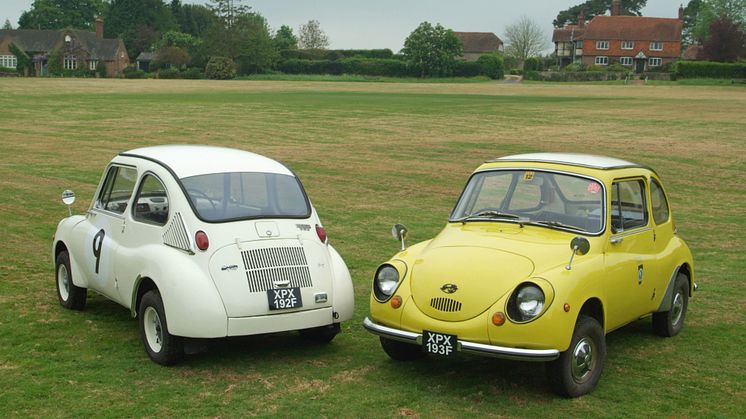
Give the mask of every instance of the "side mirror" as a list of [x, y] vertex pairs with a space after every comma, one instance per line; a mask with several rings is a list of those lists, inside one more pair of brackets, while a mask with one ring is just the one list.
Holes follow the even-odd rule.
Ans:
[[71, 216], [72, 215], [71, 208], [72, 205], [75, 201], [75, 193], [70, 190], [66, 190], [62, 192], [61, 197], [63, 203], [68, 206], [69, 215]]
[[408, 230], [406, 226], [402, 224], [396, 223], [392, 228], [391, 232], [393, 237], [397, 240], [401, 242], [401, 250], [405, 250], [405, 240], [407, 236]]
[[564, 268], [567, 270], [572, 270], [572, 263], [573, 259], [576, 254], [582, 256], [588, 253], [590, 249], [590, 243], [587, 239], [583, 237], [578, 236], [573, 238], [570, 244], [570, 248], [572, 249], [572, 254], [567, 266]]

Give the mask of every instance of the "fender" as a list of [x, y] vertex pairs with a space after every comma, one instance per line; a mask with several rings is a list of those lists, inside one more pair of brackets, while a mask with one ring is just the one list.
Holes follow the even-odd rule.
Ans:
[[328, 246], [333, 277], [334, 294], [333, 309], [336, 314], [334, 321], [336, 323], [351, 319], [354, 311], [354, 294], [351, 276], [347, 267], [340, 255], [331, 245]]
[[[673, 296], [673, 292], [676, 278], [681, 269], [685, 265], [683, 263], [676, 267], [673, 272], [669, 281], [664, 295], [658, 308], [655, 312], [664, 312], [669, 310]], [[690, 297], [692, 293], [692, 289], [696, 290], [696, 285], [692, 288], [693, 278], [689, 278]]]

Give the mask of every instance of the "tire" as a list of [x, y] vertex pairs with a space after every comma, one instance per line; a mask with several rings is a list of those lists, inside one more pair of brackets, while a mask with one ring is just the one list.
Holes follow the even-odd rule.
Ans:
[[158, 290], [151, 290], [144, 294], [138, 307], [139, 329], [141, 338], [145, 349], [150, 359], [159, 364], [164, 365], [172, 365], [177, 363], [184, 357], [183, 343], [182, 338], [169, 334], [166, 316], [164, 311], [162, 299]]
[[570, 345], [567, 351], [561, 353], [560, 357], [547, 365], [548, 378], [554, 390], [560, 395], [566, 397], [577, 397], [592, 392], [596, 387], [602, 373], [606, 354], [606, 347], [604, 331], [598, 321], [593, 318], [581, 315], [577, 321]]
[[410, 361], [423, 358], [425, 355], [420, 346], [415, 344], [410, 344], [382, 337], [380, 337], [380, 342], [383, 349], [390, 358], [397, 361]]
[[56, 269], [56, 287], [58, 299], [61, 305], [67, 309], [78, 310], [82, 310], [86, 307], [87, 289], [74, 285], [72, 277], [72, 272], [70, 266], [69, 255], [67, 251], [62, 251], [57, 256], [55, 265]]
[[677, 335], [683, 328], [688, 305], [689, 289], [689, 284], [688, 277], [682, 273], [678, 273], [675, 281], [672, 299], [671, 300], [671, 306], [668, 311], [653, 313], [652, 319], [653, 329], [655, 333], [663, 337], [671, 337]]
[[331, 342], [337, 334], [341, 331], [339, 323], [334, 323], [330, 325], [307, 329], [299, 330], [299, 333], [302, 338], [315, 343], [322, 344], [327, 344]]

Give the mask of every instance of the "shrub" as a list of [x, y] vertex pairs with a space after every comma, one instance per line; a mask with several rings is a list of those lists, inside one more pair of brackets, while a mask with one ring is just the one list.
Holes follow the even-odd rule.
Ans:
[[185, 69], [185, 70], [181, 72], [181, 77], [185, 79], [200, 79], [204, 78], [204, 74], [200, 69], [196, 67], [192, 67], [192, 68]]
[[454, 67], [453, 76], [458, 77], [475, 77], [481, 75], [481, 66], [478, 62], [474, 61], [457, 61]]
[[343, 67], [343, 73], [350, 74], [375, 76], [404, 77], [410, 75], [409, 69], [404, 61], [393, 59], [374, 59], [355, 57], [341, 60]]
[[523, 71], [537, 71], [541, 70], [541, 64], [539, 59], [535, 57], [530, 57], [525, 60], [523, 69], [525, 70]]
[[567, 65], [563, 70], [563, 71], [568, 72], [579, 72], [584, 71], [587, 69], [586, 68], [583, 64], [579, 63], [574, 63]]
[[606, 71], [611, 72], [617, 72], [621, 73], [630, 71], [631, 70], [627, 67], [619, 63], [615, 63], [608, 66], [607, 65]]
[[234, 62], [228, 57], [213, 56], [208, 62], [205, 69], [206, 78], [217, 80], [224, 80], [233, 79], [236, 74], [236, 67]]
[[504, 66], [503, 59], [499, 56], [495, 54], [487, 54], [479, 57], [477, 61], [480, 67], [480, 73], [492, 79], [496, 79], [501, 80], [504, 78]]
[[676, 78], [720, 78], [727, 79], [729, 78], [742, 79], [746, 78], [746, 63], [741, 62], [735, 63], [726, 63], [702, 61], [680, 61], [673, 65], [673, 71]]
[[123, 70], [122, 74], [124, 78], [131, 79], [141, 79], [146, 77], [146, 73], [142, 70], [137, 69], [133, 66], [128, 66]]
[[174, 67], [168, 67], [170, 68], [165, 68], [158, 71], [157, 74], [157, 78], [162, 79], [177, 79], [181, 77], [181, 75], [179, 69]]

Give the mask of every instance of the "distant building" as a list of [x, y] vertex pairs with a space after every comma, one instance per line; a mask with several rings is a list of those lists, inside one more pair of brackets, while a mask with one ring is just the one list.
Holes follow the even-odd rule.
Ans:
[[18, 63], [17, 58], [11, 50], [11, 43], [26, 54], [32, 59], [35, 76], [44, 76], [48, 75], [49, 60], [55, 51], [59, 52], [59, 56], [61, 67], [66, 70], [97, 70], [101, 64], [107, 77], [114, 77], [121, 73], [123, 69], [130, 64], [125, 45], [121, 39], [103, 39], [103, 22], [100, 18], [96, 20], [96, 32], [74, 29], [52, 30], [31, 30], [27, 29], [9, 30], [0, 30], [0, 67], [16, 68]]
[[595, 16], [587, 25], [581, 18], [577, 24], [554, 30], [553, 38], [559, 66], [563, 67], [571, 62], [578, 62], [587, 65], [605, 66], [618, 63], [628, 67], [636, 72], [653, 71], [657, 68], [678, 59], [681, 53], [681, 36], [683, 25], [683, 8], [679, 8], [679, 18], [661, 18], [619, 15], [619, 0], [613, 0], [611, 16]]
[[480, 56], [497, 52], [503, 52], [504, 49], [502, 40], [498, 36], [491, 32], [453, 32], [463, 43], [463, 58], [467, 61], [476, 61]]

